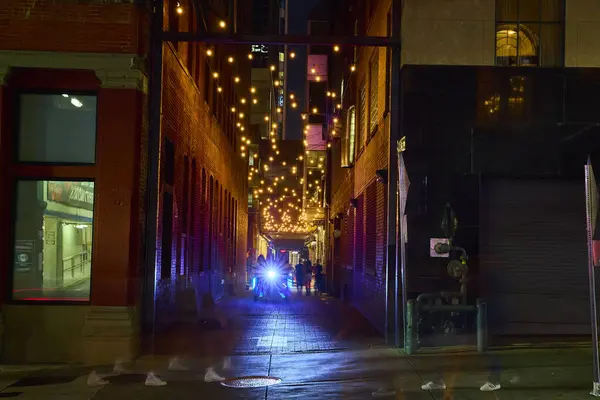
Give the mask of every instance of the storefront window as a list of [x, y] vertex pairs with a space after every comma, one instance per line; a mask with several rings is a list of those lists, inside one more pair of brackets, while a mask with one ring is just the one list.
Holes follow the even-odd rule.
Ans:
[[68, 94], [36, 94], [24, 93], [19, 95], [18, 150], [18, 160], [21, 162], [90, 164], [95, 162], [96, 132], [96, 107], [97, 101], [96, 96]]
[[90, 298], [90, 284], [92, 261], [94, 189], [94, 182], [68, 181], [19, 181], [17, 187], [13, 277], [13, 299], [24, 301], [76, 301], [87, 302]]

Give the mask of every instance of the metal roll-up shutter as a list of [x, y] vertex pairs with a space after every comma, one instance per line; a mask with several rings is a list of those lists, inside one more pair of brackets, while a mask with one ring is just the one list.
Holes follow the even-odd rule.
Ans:
[[587, 247], [585, 225], [585, 201], [584, 182], [582, 177], [581, 181], [569, 181], [554, 179], [486, 179], [482, 180], [481, 199], [480, 259], [483, 294], [488, 301], [490, 327], [493, 333], [515, 335], [564, 335], [585, 334], [589, 333], [589, 294], [587, 276]]

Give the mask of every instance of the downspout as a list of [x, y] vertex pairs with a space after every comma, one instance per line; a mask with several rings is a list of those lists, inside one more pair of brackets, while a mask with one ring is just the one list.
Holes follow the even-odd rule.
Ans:
[[156, 285], [156, 251], [158, 216], [159, 188], [160, 173], [159, 169], [161, 144], [162, 92], [163, 43], [162, 38], [164, 15], [164, 0], [154, 0], [151, 36], [149, 98], [149, 130], [148, 134], [146, 194], [145, 205], [146, 209], [145, 230], [145, 264], [142, 292], [142, 330], [144, 335], [148, 340], [142, 345], [153, 354], [155, 345], [154, 341], [156, 312], [156, 299], [155, 295]]

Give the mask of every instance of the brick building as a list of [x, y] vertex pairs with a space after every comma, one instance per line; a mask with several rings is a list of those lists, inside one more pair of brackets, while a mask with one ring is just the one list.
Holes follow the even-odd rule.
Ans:
[[[247, 224], [247, 159], [237, 123], [243, 118], [229, 109], [234, 106], [243, 112], [242, 98], [249, 96], [249, 69], [246, 56], [249, 48], [163, 43], [160, 154], [148, 154], [150, 26], [151, 15], [144, 4], [135, 2], [85, 3], [10, 0], [0, 6], [0, 182], [4, 195], [0, 200], [0, 267], [2, 284], [1, 311], [2, 362], [111, 362], [117, 357], [131, 357], [140, 352], [140, 325], [145, 271], [151, 269], [146, 258], [146, 218], [149, 157], [160, 157], [158, 214], [149, 219], [157, 224], [155, 289], [156, 303], [156, 327], [165, 327], [172, 322], [185, 299], [200, 299], [206, 295], [221, 297], [227, 288], [244, 285]], [[164, 29], [184, 31], [198, 23], [190, 2], [165, 1]], [[211, 2], [213, 7], [205, 22], [211, 27], [230, 14], [225, 2]]]
[[[390, 51], [382, 48], [343, 49], [341, 56], [347, 90], [342, 102], [346, 121], [344, 137], [330, 150], [331, 169], [330, 228], [335, 292], [348, 299], [383, 332], [385, 324], [386, 280], [387, 188], [383, 172], [388, 169], [389, 136], [406, 143], [401, 157], [410, 185], [400, 186], [400, 196], [408, 196], [404, 218], [407, 229], [397, 236], [406, 243], [405, 262], [395, 269], [407, 293], [398, 293], [399, 298], [415, 299], [419, 294], [459, 290], [460, 284], [446, 272], [447, 259], [430, 257], [430, 239], [447, 237], [441, 224], [449, 204], [459, 223], [452, 242], [466, 249], [469, 255], [468, 302], [480, 296], [488, 299], [502, 334], [587, 333], [587, 269], [584, 215], [583, 167], [587, 153], [597, 151], [598, 116], [592, 110], [600, 104], [598, 45], [594, 38], [600, 33], [600, 15], [594, 0], [542, 1], [465, 0], [448, 2], [403, 1], [400, 118], [398, 126], [390, 127]], [[359, 1], [337, 10], [341, 26], [351, 20], [354, 32], [385, 36], [390, 33], [390, 1]], [[355, 72], [349, 71], [348, 65], [356, 65]]]

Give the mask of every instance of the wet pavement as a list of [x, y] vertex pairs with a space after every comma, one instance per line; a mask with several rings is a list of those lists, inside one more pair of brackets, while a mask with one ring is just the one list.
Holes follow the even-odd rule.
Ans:
[[[110, 383], [92, 388], [86, 383], [90, 368], [62, 368], [35, 372], [27, 371], [0, 371], [0, 398], [97, 400], [168, 399], [371, 399], [373, 391], [383, 387], [396, 390], [390, 399], [573, 399], [589, 398], [591, 386], [591, 351], [588, 345], [571, 343], [561, 346], [514, 347], [492, 352], [485, 358], [467, 349], [439, 349], [408, 357], [397, 349], [387, 348], [368, 322], [352, 309], [331, 298], [314, 296], [308, 297], [295, 295], [290, 302], [255, 302], [246, 295], [225, 301], [219, 308], [229, 321], [223, 329], [199, 329], [197, 324], [182, 324], [157, 336], [156, 356], [142, 358], [127, 366], [129, 373], [113, 374], [110, 366], [95, 368]], [[203, 381], [205, 369], [225, 354], [232, 355], [231, 369], [223, 371], [219, 361], [217, 371], [227, 377], [256, 376], [270, 376], [280, 378], [282, 383], [266, 388], [231, 388]], [[494, 360], [502, 366], [502, 390], [491, 393], [480, 393], [479, 386], [485, 381], [490, 360]], [[444, 392], [426, 392], [419, 390], [422, 383], [442, 373], [448, 387]], [[168, 384], [162, 387], [148, 387], [143, 384], [150, 370]], [[169, 371], [167, 366], [171, 356], [180, 356], [188, 371]]]

